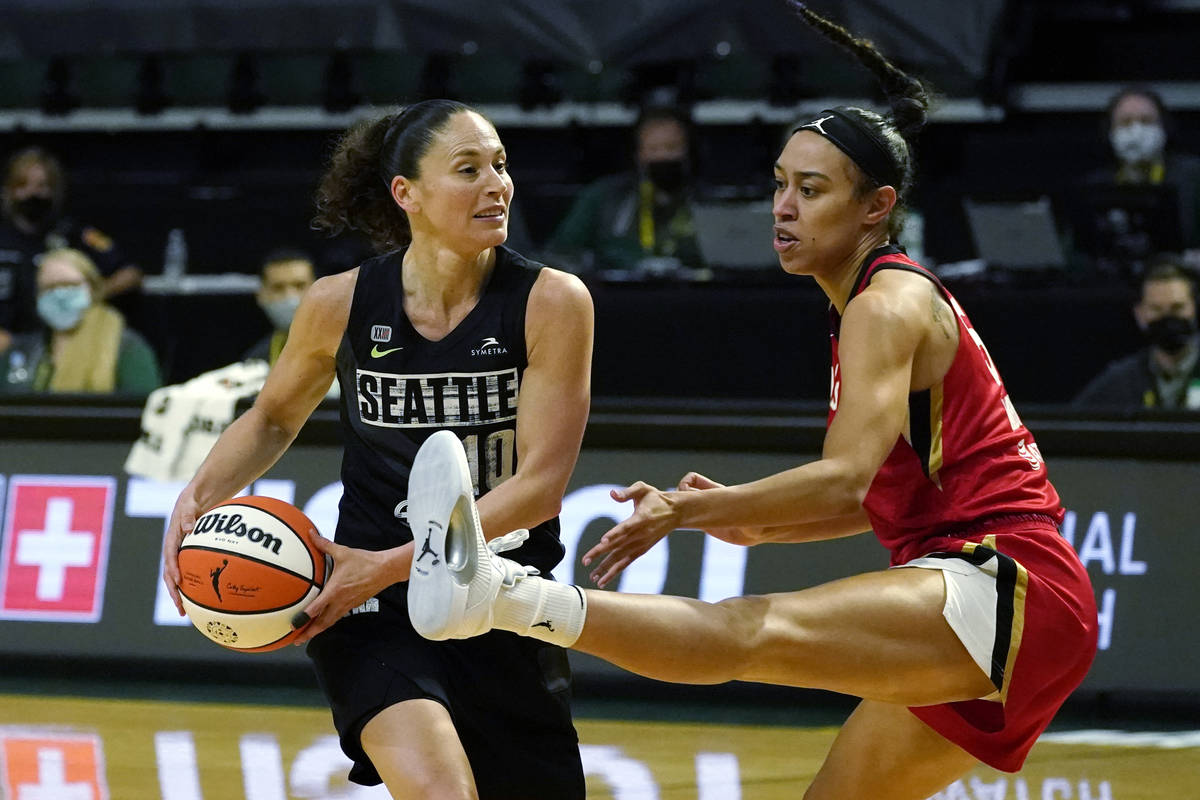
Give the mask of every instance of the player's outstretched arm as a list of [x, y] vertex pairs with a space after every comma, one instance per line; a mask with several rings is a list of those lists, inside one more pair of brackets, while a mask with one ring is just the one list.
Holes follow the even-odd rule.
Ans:
[[[735, 545], [751, 546], [766, 543], [792, 543], [840, 538], [865, 532], [871, 528], [865, 510], [860, 508], [857, 512], [820, 521], [790, 525], [747, 527], [711, 527], [704, 530], [706, 534]], [[697, 491], [720, 488], [724, 485], [696, 472], [688, 472], [677, 486], [677, 491]]]
[[[829, 427], [821, 459], [745, 484], [694, 491], [666, 492], [641, 482], [613, 492], [614, 500], [635, 502], [634, 514], [607, 532], [582, 560], [590, 566], [599, 559], [592, 573], [600, 587], [612, 583], [626, 566], [675, 529], [789, 529], [776, 532], [791, 538], [778, 540], [805, 541], [868, 530], [861, 506], [874, 476], [905, 429], [914, 358], [930, 327], [919, 309], [928, 296], [924, 283], [919, 291], [893, 286], [887, 292], [870, 287], [848, 304], [842, 321], [839, 351], [842, 380], [837, 414]], [[825, 527], [830, 520], [839, 520], [834, 528]]]
[[183, 611], [177, 588], [180, 577], [177, 556], [180, 543], [202, 512], [253, 482], [275, 463], [327, 392], [335, 371], [335, 354], [346, 325], [356, 270], [319, 280], [305, 295], [293, 321], [286, 344], [253, 407], [226, 428], [191, 481], [181, 493], [172, 512], [164, 542], [164, 581], [181, 616]]

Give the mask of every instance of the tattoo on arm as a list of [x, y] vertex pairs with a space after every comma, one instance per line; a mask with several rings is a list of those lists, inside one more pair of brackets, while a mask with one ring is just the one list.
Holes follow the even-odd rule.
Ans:
[[947, 340], [951, 339], [953, 335], [953, 327], [950, 320], [944, 309], [944, 302], [939, 291], [935, 287], [931, 286], [931, 292], [930, 296], [932, 316], [934, 322], [941, 330]]

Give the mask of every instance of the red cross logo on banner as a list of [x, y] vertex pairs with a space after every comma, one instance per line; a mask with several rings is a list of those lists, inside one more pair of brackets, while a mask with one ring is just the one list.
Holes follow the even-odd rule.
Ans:
[[0, 795], [21, 800], [108, 800], [109, 795], [104, 773], [102, 745], [98, 737], [91, 735], [64, 735], [48, 734], [39, 737], [35, 731], [16, 735], [0, 735], [0, 776], [4, 776], [0, 788]]
[[9, 482], [8, 501], [0, 542], [0, 618], [92, 622], [100, 619], [116, 486], [114, 477], [13, 476]]

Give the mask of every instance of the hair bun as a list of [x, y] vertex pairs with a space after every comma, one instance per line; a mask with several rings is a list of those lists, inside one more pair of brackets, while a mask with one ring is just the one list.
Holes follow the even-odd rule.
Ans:
[[919, 99], [909, 96], [890, 96], [889, 101], [891, 107], [893, 122], [898, 132], [908, 141], [926, 125], [928, 117], [928, 105], [923, 99]]

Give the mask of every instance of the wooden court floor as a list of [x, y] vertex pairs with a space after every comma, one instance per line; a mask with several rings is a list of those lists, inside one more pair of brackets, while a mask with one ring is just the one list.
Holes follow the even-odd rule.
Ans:
[[[387, 792], [350, 785], [344, 778], [348, 762], [340, 752], [325, 708], [0, 693], [0, 800], [387, 800]], [[577, 720], [590, 800], [787, 800], [800, 797], [832, 740], [836, 728], [823, 727], [597, 719], [584, 716]], [[1170, 800], [1200, 797], [1200, 732], [1061, 731], [1042, 738], [1020, 775], [1006, 775], [982, 767], [934, 797], [938, 800]]]

